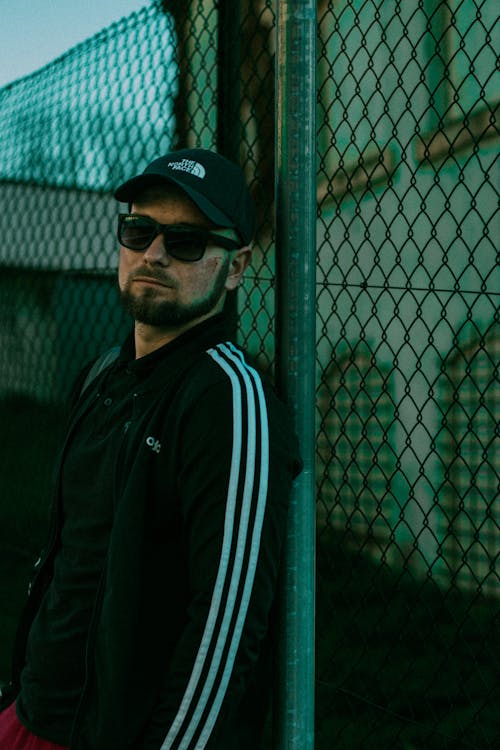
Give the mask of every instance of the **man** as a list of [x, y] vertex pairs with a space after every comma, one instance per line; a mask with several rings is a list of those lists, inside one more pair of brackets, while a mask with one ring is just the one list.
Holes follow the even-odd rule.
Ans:
[[114, 195], [130, 209], [119, 217], [119, 285], [123, 301], [135, 320], [133, 334], [115, 358], [108, 356], [81, 377], [60, 464], [50, 538], [19, 629], [14, 662], [15, 701], [0, 717], [0, 748], [7, 750], [47, 750], [61, 747], [82, 750], [259, 749], [271, 685], [270, 663], [276, 581], [286, 522], [288, 493], [301, 463], [285, 409], [228, 336], [223, 308], [227, 292], [237, 287], [250, 260], [255, 211], [241, 170], [218, 154], [198, 148], [171, 153], [152, 162], [143, 173], [120, 186]]

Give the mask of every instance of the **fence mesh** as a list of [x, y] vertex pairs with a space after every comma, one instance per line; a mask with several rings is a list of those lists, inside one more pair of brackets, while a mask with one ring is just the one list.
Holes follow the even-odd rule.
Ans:
[[[318, 507], [317, 748], [495, 748], [498, 740], [500, 586], [498, 557], [500, 536], [498, 360], [500, 347], [498, 245], [498, 12], [494, 0], [318, 1], [317, 503]], [[274, 357], [274, 257], [273, 204], [275, 3], [268, 0], [231, 3], [153, 1], [34, 74], [0, 90], [0, 181], [1, 215], [0, 279], [1, 543], [6, 552], [0, 585], [3, 600], [12, 602], [3, 614], [0, 679], [7, 676], [12, 636], [29, 566], [43, 542], [51, 465], [62, 429], [65, 399], [75, 374], [85, 362], [122, 338], [129, 326], [116, 297], [113, 187], [169, 148], [188, 145], [220, 148], [243, 164], [259, 208], [259, 229], [253, 265], [239, 297], [240, 339], [269, 371]]]
[[498, 10], [493, 2], [350, 2], [320, 3], [319, 44], [318, 393], [318, 742], [321, 747], [488, 748], [498, 743], [499, 730], [494, 708], [500, 694], [498, 633], [499, 611], [500, 474], [498, 372], [499, 351], [498, 192], [498, 66]]

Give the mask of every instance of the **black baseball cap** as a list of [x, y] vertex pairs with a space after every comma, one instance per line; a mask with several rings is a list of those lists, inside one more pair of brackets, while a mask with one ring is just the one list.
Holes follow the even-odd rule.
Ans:
[[114, 194], [116, 200], [130, 204], [145, 188], [162, 183], [173, 184], [180, 188], [216, 226], [235, 229], [243, 245], [248, 245], [254, 237], [256, 216], [255, 207], [242, 170], [235, 164], [216, 152], [200, 148], [176, 150], [158, 158], [149, 164], [141, 175], [132, 178], [118, 187]]

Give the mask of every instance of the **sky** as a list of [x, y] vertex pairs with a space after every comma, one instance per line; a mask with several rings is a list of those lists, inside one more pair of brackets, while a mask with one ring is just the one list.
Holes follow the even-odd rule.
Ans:
[[90, 37], [115, 21], [149, 4], [149, 0], [0, 0], [0, 87], [34, 71], [61, 55], [74, 45]]

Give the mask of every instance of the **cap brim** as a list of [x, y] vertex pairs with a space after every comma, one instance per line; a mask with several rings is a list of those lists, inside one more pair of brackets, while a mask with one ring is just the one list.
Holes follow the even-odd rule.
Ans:
[[229, 228], [236, 228], [235, 223], [215, 206], [205, 197], [189, 186], [187, 186], [180, 181], [160, 174], [149, 173], [134, 177], [117, 188], [114, 194], [115, 199], [121, 202], [128, 203], [132, 203], [139, 193], [152, 186], [162, 184], [173, 184], [183, 191], [198, 207], [202, 212], [208, 218], [217, 226]]

